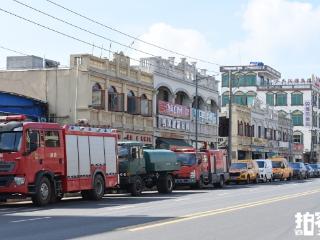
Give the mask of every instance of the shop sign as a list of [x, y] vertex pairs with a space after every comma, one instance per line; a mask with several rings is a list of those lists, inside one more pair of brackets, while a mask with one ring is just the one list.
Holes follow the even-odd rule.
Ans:
[[[198, 119], [199, 123], [218, 124], [217, 123], [217, 114], [213, 112], [208, 111], [198, 110]], [[196, 117], [196, 109], [194, 108], [192, 108], [192, 119], [195, 119]]]
[[158, 116], [158, 126], [159, 128], [168, 129], [173, 129], [189, 131], [190, 129], [190, 121], [188, 120], [178, 119], [167, 117]]
[[159, 100], [158, 103], [158, 113], [162, 115], [175, 117], [180, 118], [190, 119], [190, 108], [186, 106], [175, 104]]
[[311, 114], [312, 108], [311, 101], [305, 101], [304, 104], [304, 112], [305, 120], [304, 118], [305, 122], [305, 126], [311, 126]]

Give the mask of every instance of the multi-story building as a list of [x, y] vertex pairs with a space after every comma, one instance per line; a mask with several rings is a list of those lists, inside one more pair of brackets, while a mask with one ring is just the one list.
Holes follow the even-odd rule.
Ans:
[[294, 154], [294, 161], [300, 161], [313, 162], [320, 161], [320, 149], [319, 145], [320, 139], [320, 82], [318, 78], [313, 77], [306, 80], [302, 79], [274, 81], [258, 86], [257, 91], [258, 97], [264, 101], [269, 105], [274, 107], [274, 109], [279, 110], [282, 115], [291, 115], [293, 128], [293, 143], [292, 150]]
[[72, 124], [76, 123], [80, 120], [91, 125], [97, 125], [117, 128], [121, 139], [138, 140], [148, 144], [153, 144], [153, 123], [152, 110], [153, 88], [153, 79], [152, 74], [147, 73], [130, 66], [130, 59], [121, 53], [114, 55], [113, 60], [103, 59], [87, 54], [71, 55], [70, 60], [70, 67], [66, 68], [38, 68], [32, 69], [24, 68], [18, 69], [14, 66], [14, 62], [10, 61], [10, 70], [0, 71], [0, 90], [8, 92], [12, 92], [26, 95], [49, 103], [49, 116], [50, 120], [59, 122], [63, 124], [67, 123]]
[[[290, 118], [283, 115], [279, 116], [278, 112], [268, 106], [263, 106], [259, 100], [255, 100], [251, 106], [246, 106], [239, 104], [233, 104], [232, 109], [232, 160], [253, 159], [266, 158], [281, 154], [283, 156], [290, 158], [290, 147], [291, 149], [290, 137], [292, 133], [292, 126], [290, 129]], [[220, 137], [219, 148], [226, 148], [228, 143], [227, 140], [229, 128], [229, 113], [226, 107], [221, 113], [219, 124], [219, 135]]]
[[[271, 109], [279, 111], [278, 120], [277, 138], [280, 139], [280, 132], [282, 132], [281, 139], [292, 141], [293, 145], [279, 142], [279, 154], [286, 155], [286, 151], [289, 147], [293, 161], [300, 161], [302, 160], [309, 161], [310, 157], [315, 161], [319, 158], [319, 147], [315, 144], [319, 139], [319, 125], [316, 120], [320, 120], [318, 112], [319, 102], [319, 87], [315, 84], [316, 80], [310, 80], [280, 81], [281, 75], [278, 71], [262, 63], [256, 63], [251, 65], [237, 66], [227, 66], [232, 70], [230, 74], [233, 92], [233, 102], [241, 105], [250, 106], [256, 99], [260, 100], [263, 104], [269, 105]], [[229, 71], [222, 70], [222, 95], [221, 100], [223, 109], [229, 101]], [[293, 129], [292, 138], [290, 138], [290, 131], [291, 125]], [[286, 118], [291, 118], [292, 124], [284, 124], [291, 122]], [[313, 138], [314, 144], [310, 144]], [[239, 68], [239, 74], [237, 71]]]
[[[154, 86], [156, 93], [154, 96], [153, 107], [155, 116], [154, 123], [155, 130], [156, 146], [167, 148], [173, 145], [180, 145], [191, 144], [195, 147], [196, 135], [195, 119], [196, 117], [196, 110], [198, 107], [198, 147], [208, 147], [217, 148], [218, 124], [218, 114], [219, 104], [218, 81], [212, 76], [207, 75], [205, 70], [198, 71], [196, 67], [196, 63], [189, 64], [184, 57], [179, 64], [174, 64], [174, 58], [164, 59], [160, 57], [152, 57], [150, 58], [144, 58], [140, 60], [140, 67], [142, 70], [153, 74], [154, 78]], [[196, 80], [198, 83], [198, 101], [196, 101]]]

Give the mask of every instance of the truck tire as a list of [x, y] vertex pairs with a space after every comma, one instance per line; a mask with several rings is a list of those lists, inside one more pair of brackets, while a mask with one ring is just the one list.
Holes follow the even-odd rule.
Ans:
[[132, 196], [140, 196], [142, 193], [143, 188], [143, 184], [142, 180], [140, 176], [136, 176], [133, 182], [133, 183], [130, 184], [129, 188], [129, 192], [130, 192]]
[[173, 179], [171, 175], [167, 174], [165, 175], [160, 175], [158, 180], [157, 187], [159, 193], [171, 193], [173, 189], [174, 185]]
[[32, 201], [34, 205], [39, 206], [44, 206], [50, 203], [52, 196], [52, 185], [47, 177], [42, 177], [36, 187], [36, 191], [35, 195], [32, 196]]
[[254, 181], [254, 184], [258, 184], [259, 182], [259, 176], [257, 174]]
[[105, 189], [105, 183], [103, 177], [99, 174], [97, 174], [94, 179], [93, 188], [94, 189], [89, 190], [89, 199], [97, 201], [97, 200], [101, 200], [104, 195]]
[[214, 184], [214, 187], [221, 188], [223, 188], [225, 183], [224, 180], [223, 176], [220, 176], [219, 181], [219, 182]]
[[89, 191], [87, 190], [83, 190], [82, 192], [81, 190], [81, 195], [84, 200], [89, 200], [90, 198]]
[[203, 180], [201, 176], [199, 179], [195, 184], [191, 185], [191, 189], [202, 189], [204, 186]]

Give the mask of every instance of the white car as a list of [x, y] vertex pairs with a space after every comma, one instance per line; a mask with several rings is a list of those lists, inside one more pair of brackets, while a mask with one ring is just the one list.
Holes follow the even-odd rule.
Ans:
[[269, 181], [271, 182], [273, 178], [272, 168], [272, 164], [271, 160], [267, 159], [258, 159], [254, 160], [256, 161], [259, 167], [259, 180], [265, 182]]

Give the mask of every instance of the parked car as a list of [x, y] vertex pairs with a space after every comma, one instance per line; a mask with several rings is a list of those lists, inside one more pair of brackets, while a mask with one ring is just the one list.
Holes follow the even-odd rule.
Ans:
[[303, 163], [301, 162], [291, 162], [290, 164], [289, 162], [289, 166], [293, 169], [293, 178], [302, 179], [306, 179], [307, 177], [307, 169]]
[[245, 182], [247, 185], [251, 182], [258, 183], [259, 179], [259, 169], [258, 165], [255, 161], [251, 160], [238, 160], [238, 161], [231, 164], [229, 172], [230, 172], [230, 177], [229, 182], [237, 182], [235, 183]]
[[279, 179], [280, 181], [287, 180], [291, 180], [291, 179], [293, 175], [293, 171], [291, 167], [289, 167], [288, 162], [285, 158], [281, 157], [273, 157], [272, 159], [271, 157], [273, 172], [273, 179]]
[[305, 164], [305, 165], [307, 169], [307, 174], [308, 178], [314, 177], [315, 171], [314, 173], [314, 169], [308, 164]]
[[320, 177], [320, 164], [318, 163], [316, 164], [310, 164], [310, 166], [314, 169], [315, 173], [315, 175], [314, 173], [315, 177]]
[[272, 181], [273, 174], [272, 173], [272, 164], [271, 160], [267, 159], [256, 159], [255, 161], [257, 162], [259, 169], [259, 180], [263, 182]]

